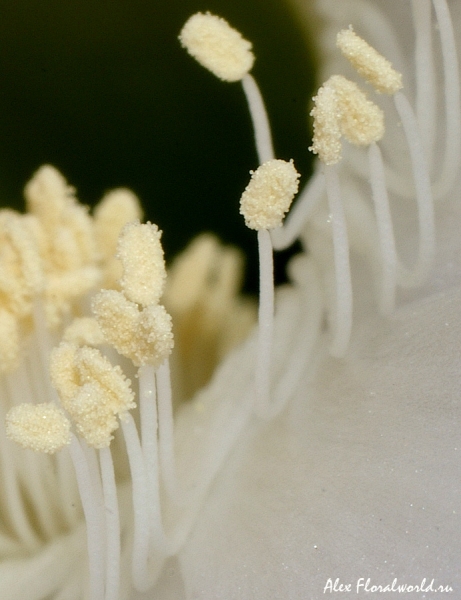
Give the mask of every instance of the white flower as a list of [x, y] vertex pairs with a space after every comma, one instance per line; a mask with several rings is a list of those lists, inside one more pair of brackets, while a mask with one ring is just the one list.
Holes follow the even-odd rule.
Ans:
[[[115, 220], [110, 210], [99, 210], [93, 220], [74, 200], [74, 191], [50, 166], [40, 170], [26, 189], [31, 215], [23, 218], [7, 211], [0, 217], [3, 273], [0, 278], [2, 343], [1, 414], [16, 403], [56, 399], [43, 358], [58, 343], [68, 317], [87, 315], [66, 330], [64, 341], [53, 354], [52, 380], [73, 420], [91, 414], [93, 404], [110, 423], [109, 437], [121, 421], [134, 479], [130, 482], [121, 437], [99, 451], [107, 513], [97, 502], [102, 496], [95, 453], [73, 440], [70, 447], [79, 478], [88, 530], [92, 599], [117, 598], [117, 508], [110, 483], [111, 455], [115, 458], [122, 545], [120, 599], [319, 598], [346, 585], [357, 598], [376, 585], [411, 585], [460, 587], [458, 542], [461, 532], [458, 483], [460, 479], [459, 389], [461, 316], [460, 206], [456, 193], [459, 174], [459, 114], [451, 114], [458, 90], [444, 84], [437, 52], [436, 69], [420, 63], [414, 102], [414, 56], [398, 52], [397, 40], [406, 49], [411, 28], [410, 5], [400, 1], [318, 0], [317, 9], [327, 24], [324, 31], [325, 77], [342, 74], [359, 82], [335, 45], [336, 32], [351, 25], [402, 72], [405, 89], [416, 110], [436, 206], [436, 256], [432, 256], [431, 204], [420, 159], [409, 160], [405, 137], [405, 111], [397, 118], [391, 100], [368, 94], [384, 111], [386, 132], [380, 144], [386, 165], [387, 189], [379, 178], [379, 153], [373, 137], [369, 154], [372, 175], [368, 181], [367, 149], [353, 147], [356, 123], [355, 96], [330, 87], [328, 102], [338, 110], [332, 124], [342, 149], [343, 162], [318, 169], [310, 188], [292, 209], [284, 228], [272, 232], [275, 247], [299, 234], [306, 251], [290, 263], [290, 284], [277, 292], [272, 355], [265, 377], [270, 383], [269, 395], [254, 414], [254, 369], [266, 369], [256, 332], [229, 353], [231, 333], [248, 331], [252, 310], [235, 297], [238, 258], [205, 237], [176, 263], [163, 298], [179, 328], [174, 337], [184, 352], [172, 360], [173, 371], [184, 375], [197, 328], [202, 329], [220, 363], [209, 384], [176, 410], [173, 433], [167, 362], [154, 373], [149, 345], [172, 348], [168, 317], [162, 308], [164, 330], [159, 335], [149, 316], [161, 306], [144, 278], [139, 282], [130, 246], [143, 256], [143, 272], [157, 271], [163, 286], [161, 247], [154, 266], [136, 232], [156, 232], [148, 244], [160, 244], [155, 226], [129, 225], [137, 243], [122, 245], [122, 267], [112, 257], [120, 227], [139, 218], [136, 200], [122, 192], [125, 219]], [[0, 495], [0, 597], [10, 600], [78, 600], [88, 597], [86, 536], [73, 469], [66, 447], [52, 458], [17, 448], [1, 433], [0, 466], [3, 485]], [[143, 354], [139, 371], [142, 447], [140, 455], [135, 424], [127, 412], [133, 402], [129, 383], [117, 361], [137, 388], [134, 370], [103, 343], [113, 336], [122, 355]], [[412, 2], [422, 32], [415, 62], [421, 61], [435, 20], [428, 0]], [[259, 155], [270, 161], [272, 149], [263, 125], [256, 133]], [[255, 115], [261, 115], [252, 78], [247, 73], [242, 82]], [[396, 247], [380, 204], [389, 188]], [[98, 286], [113, 287], [120, 278], [118, 289], [94, 296], [95, 320], [88, 309], [87, 294]], [[434, 0], [442, 36], [448, 31], [440, 19], [445, 0]], [[461, 11], [453, 4], [456, 37], [460, 39]], [[439, 107], [448, 98], [447, 131]], [[187, 397], [187, 376], [174, 390]], [[155, 388], [158, 396], [159, 444], [156, 434]], [[412, 168], [417, 173], [418, 203], [414, 199]], [[78, 348], [85, 345], [103, 347], [105, 358], [96, 350]], [[396, 302], [400, 307], [386, 320], [378, 314], [390, 312]], [[104, 556], [112, 571], [105, 575]], [[135, 288], [124, 289], [128, 278]]]

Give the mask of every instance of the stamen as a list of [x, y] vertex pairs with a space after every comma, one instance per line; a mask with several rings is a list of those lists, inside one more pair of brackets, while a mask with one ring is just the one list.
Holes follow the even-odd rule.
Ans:
[[298, 196], [283, 225], [270, 231], [274, 250], [284, 250], [294, 243], [301, 233], [314, 210], [323, 197], [325, 190], [325, 183], [323, 173], [319, 170], [311, 176], [305, 187]]
[[294, 196], [298, 189], [298, 182], [299, 176], [292, 161], [288, 162], [276, 159], [266, 162], [255, 171], [251, 171], [251, 179], [240, 199], [240, 213], [244, 216], [247, 227], [257, 230], [269, 230], [280, 226], [285, 214], [289, 209]]
[[429, 174], [419, 133], [418, 125], [413, 111], [404, 93], [398, 92], [394, 97], [394, 103], [401, 120], [409, 148], [416, 194], [416, 200], [418, 208], [419, 244], [418, 257], [415, 267], [410, 271], [399, 263], [398, 272], [398, 282], [402, 287], [409, 288], [418, 286], [426, 279], [433, 265], [435, 250], [435, 231], [433, 198]]
[[238, 31], [234, 29], [223, 19], [209, 13], [195, 13], [184, 25], [179, 36], [180, 43], [189, 53], [194, 58], [204, 67], [210, 71], [217, 77], [225, 81], [232, 82], [241, 80], [252, 68], [254, 60], [251, 43], [244, 39]]
[[14, 370], [18, 365], [20, 348], [19, 331], [16, 317], [9, 312], [9, 311], [2, 308], [0, 311], [0, 372], [8, 372]]
[[[428, 170], [421, 140], [417, 121], [410, 104], [401, 90], [401, 76], [393, 70], [388, 62], [350, 29], [338, 33], [337, 44], [343, 53], [357, 70], [359, 74], [366, 78], [375, 88], [379, 92], [383, 92], [393, 95], [395, 106], [400, 118], [409, 148], [416, 191], [416, 199], [418, 207], [419, 231], [419, 249], [417, 262], [412, 272], [399, 264], [398, 273], [398, 283], [403, 287], [414, 287], [421, 284], [428, 275], [432, 266], [435, 249], [435, 230], [433, 208], [433, 199]], [[381, 211], [377, 215], [384, 215]]]
[[336, 281], [336, 311], [333, 337], [330, 349], [332, 356], [341, 357], [346, 353], [349, 342], [352, 325], [352, 308], [353, 300], [350, 267], [348, 234], [341, 196], [340, 184], [337, 171], [334, 165], [326, 165], [324, 170], [329, 209], [331, 217], [334, 254], [334, 265]]
[[170, 355], [174, 343], [171, 318], [162, 305], [151, 305], [139, 311], [136, 304], [127, 300], [123, 294], [114, 290], [103, 290], [93, 298], [92, 310], [107, 342], [111, 345], [121, 354], [131, 359], [135, 366], [151, 364], [157, 367]]
[[132, 575], [134, 587], [139, 591], [147, 591], [151, 586], [153, 582], [148, 569], [149, 545], [149, 537], [150, 533], [147, 482], [144, 460], [137, 430], [132, 416], [129, 412], [121, 424], [125, 440], [130, 467], [134, 518], [134, 534], [132, 556]]
[[334, 332], [330, 351], [333, 356], [339, 357], [343, 356], [348, 346], [352, 325], [352, 293], [347, 226], [341, 199], [340, 183], [335, 165], [341, 160], [341, 136], [344, 135], [349, 142], [355, 145], [370, 145], [381, 139], [384, 133], [384, 118], [381, 110], [364, 95], [355, 84], [340, 76], [331, 76], [320, 89], [314, 100], [315, 106], [311, 113], [314, 118], [314, 133], [313, 144], [310, 150], [318, 154], [321, 161], [325, 163], [324, 173], [326, 190], [331, 218], [334, 252], [336, 288], [336, 315], [334, 321]]
[[134, 222], [124, 226], [118, 240], [117, 249], [117, 256], [121, 261], [123, 269], [123, 275], [120, 282], [125, 295], [129, 300], [145, 307], [157, 303], [163, 293], [166, 277], [163, 249], [160, 242], [162, 232], [158, 230], [157, 226], [151, 223], [141, 224]]
[[380, 312], [384, 315], [389, 315], [393, 311], [395, 304], [395, 300], [397, 280], [397, 258], [391, 213], [390, 212], [389, 201], [386, 186], [384, 168], [382, 156], [379, 146], [374, 143], [370, 145], [368, 154], [370, 173], [370, 182], [378, 229], [380, 246], [382, 259], [382, 287], [379, 297], [379, 304]]
[[244, 216], [247, 227], [258, 230], [258, 242], [260, 266], [260, 292], [258, 317], [259, 325], [257, 361], [255, 375], [255, 382], [257, 399], [256, 410], [262, 417], [268, 410], [270, 399], [270, 370], [272, 347], [274, 307], [273, 254], [271, 238], [268, 230], [280, 226], [284, 215], [288, 211], [294, 196], [297, 192], [299, 175], [294, 166], [293, 161], [272, 160], [263, 164], [255, 171], [251, 173], [251, 180], [241, 197], [240, 206], [240, 213]]
[[151, 364], [140, 368], [138, 372], [139, 386], [139, 399], [142, 449], [145, 465], [147, 493], [149, 499], [151, 538], [154, 551], [160, 554], [166, 554], [164, 530], [163, 532], [160, 498], [160, 481], [158, 435], [158, 424], [156, 394], [155, 371]]
[[328, 81], [319, 88], [316, 96], [313, 98], [314, 106], [310, 114], [313, 118], [314, 126], [313, 142], [309, 150], [318, 155], [320, 160], [326, 165], [330, 165], [337, 164], [341, 159], [341, 138], [342, 134], [340, 125], [339, 110], [336, 91], [332, 85]]
[[59, 394], [64, 407], [69, 413], [76, 424], [77, 429], [89, 445], [97, 449], [108, 447], [113, 438], [112, 434], [118, 427], [117, 415], [121, 418], [130, 410], [135, 407], [133, 391], [130, 386], [131, 382], [125, 378], [119, 366], [113, 367], [110, 363], [97, 349], [86, 347], [79, 348], [63, 342], [59, 347], [53, 350], [50, 361], [51, 374], [53, 383]]
[[120, 556], [121, 550], [119, 510], [113, 460], [110, 448], [101, 448], [99, 454], [105, 513], [106, 539], [106, 564], [105, 593], [104, 600], [118, 600], [119, 596], [120, 578]]
[[339, 32], [337, 36], [337, 45], [343, 54], [362, 77], [368, 81], [378, 92], [392, 95], [402, 88], [402, 75], [393, 69], [391, 63], [366, 42], [356, 34], [351, 27]]
[[66, 329], [63, 334], [62, 341], [71, 343], [77, 346], [95, 346], [102, 345], [105, 341], [102, 331], [96, 319], [89, 317], [82, 317], [80, 318], [76, 318]]
[[384, 116], [382, 111], [378, 106], [368, 99], [366, 95], [360, 90], [356, 84], [339, 75], [335, 75], [328, 80], [335, 92], [338, 109], [338, 113], [340, 116], [340, 126], [342, 135], [352, 144], [359, 146], [367, 146], [380, 140], [384, 134]]
[[180, 488], [176, 472], [174, 445], [174, 422], [172, 408], [172, 403], [171, 380], [168, 360], [166, 361], [158, 368], [156, 375], [158, 406], [159, 430], [159, 453], [162, 469], [162, 474], [166, 489], [171, 499], [177, 504], [181, 504], [185, 503], [186, 499], [184, 495], [184, 491]]
[[104, 596], [104, 587], [105, 537], [103, 522], [101, 518], [100, 503], [97, 492], [95, 489], [87, 459], [83, 450], [79, 442], [76, 437], [72, 434], [69, 448], [76, 475], [79, 493], [81, 500], [86, 523], [89, 572], [89, 600], [103, 600]]
[[115, 288], [122, 275], [122, 267], [120, 261], [115, 257], [118, 238], [123, 227], [128, 223], [138, 221], [142, 218], [142, 209], [139, 201], [135, 194], [128, 189], [120, 188], [108, 192], [98, 204], [94, 211], [94, 230], [97, 247], [103, 259], [103, 275], [101, 283], [104, 288]]
[[44, 453], [53, 454], [71, 442], [70, 429], [70, 422], [62, 411], [52, 403], [44, 403], [40, 404], [21, 404], [10, 409], [6, 417], [6, 433], [9, 438], [25, 448]]
[[274, 154], [272, 138], [268, 116], [260, 90], [254, 78], [249, 73], [242, 80], [242, 85], [247, 101], [249, 110], [253, 125], [256, 147], [259, 163], [262, 164], [270, 160], [274, 159]]

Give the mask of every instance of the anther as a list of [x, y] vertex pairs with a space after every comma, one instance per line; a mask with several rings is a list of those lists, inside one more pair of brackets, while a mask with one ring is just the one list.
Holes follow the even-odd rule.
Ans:
[[251, 50], [252, 46], [250, 42], [244, 39], [239, 32], [230, 26], [224, 19], [209, 13], [196, 13], [187, 20], [180, 33], [179, 38], [182, 45], [197, 62], [210, 71], [217, 77], [225, 81], [232, 82], [241, 80], [252, 68], [254, 61], [254, 56]]

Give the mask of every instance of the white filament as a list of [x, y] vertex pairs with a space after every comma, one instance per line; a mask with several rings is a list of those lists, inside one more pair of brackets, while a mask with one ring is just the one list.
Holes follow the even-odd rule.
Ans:
[[398, 284], [405, 288], [414, 287], [421, 284], [428, 275], [433, 263], [435, 251], [435, 230], [433, 201], [431, 185], [428, 170], [420, 137], [417, 122], [412, 109], [405, 95], [401, 92], [397, 92], [394, 96], [394, 102], [402, 124], [409, 149], [412, 166], [418, 212], [419, 236], [419, 248], [417, 262], [412, 272], [400, 263], [398, 269]]
[[69, 449], [74, 467], [80, 496], [85, 517], [87, 533], [87, 541], [89, 568], [89, 600], [104, 600], [104, 586], [105, 576], [104, 572], [105, 552], [105, 541], [104, 522], [101, 516], [97, 490], [94, 487], [94, 481], [91, 475], [87, 457], [76, 437], [72, 435], [72, 439]]
[[276, 250], [284, 250], [293, 244], [299, 236], [313, 212], [324, 195], [325, 191], [325, 177], [319, 169], [309, 180], [303, 190], [299, 195], [281, 227], [274, 229], [270, 231], [273, 248]]
[[274, 158], [274, 153], [271, 132], [267, 113], [261, 93], [255, 79], [248, 73], [242, 80], [242, 86], [246, 96], [254, 130], [255, 141], [259, 163], [262, 164]]
[[149, 503], [152, 546], [162, 553], [166, 553], [160, 502], [160, 491], [159, 486], [160, 482], [158, 436], [158, 426], [156, 393], [155, 370], [150, 364], [140, 368], [138, 372], [139, 384], [139, 400], [141, 431], [142, 449], [145, 463], [147, 488]]
[[461, 112], [460, 89], [459, 66], [453, 25], [446, 0], [433, 0], [434, 7], [439, 28], [442, 51], [444, 76], [445, 116], [445, 148], [443, 164], [438, 180], [434, 184], [434, 197], [443, 197], [451, 190], [458, 174], [461, 160]]
[[119, 511], [113, 461], [110, 448], [104, 448], [99, 451], [100, 466], [104, 500], [106, 532], [106, 566], [105, 589], [105, 600], [118, 600], [119, 596], [120, 578], [120, 556], [121, 548]]
[[332, 339], [330, 349], [332, 356], [343, 357], [348, 347], [352, 326], [352, 309], [353, 301], [349, 254], [349, 245], [346, 220], [342, 203], [340, 185], [336, 165], [325, 165], [324, 171], [327, 195], [332, 228], [334, 255], [336, 309]]
[[259, 276], [259, 285], [260, 289], [259, 296], [258, 321], [259, 325], [258, 336], [258, 347], [255, 372], [256, 404], [255, 409], [258, 416], [266, 415], [270, 401], [270, 377], [273, 333], [274, 303], [273, 260], [273, 252], [269, 231], [263, 229], [258, 231], [258, 240], [260, 271]]
[[412, 8], [415, 33], [415, 60], [416, 82], [416, 113], [422, 140], [428, 161], [430, 170], [432, 171], [434, 155], [435, 129], [437, 113], [436, 100], [436, 83], [433, 50], [432, 30], [433, 24], [431, 16], [431, 0], [412, 0]]
[[382, 286], [379, 296], [379, 307], [382, 314], [388, 315], [393, 311], [395, 304], [395, 300], [397, 280], [397, 259], [392, 221], [386, 185], [383, 161], [380, 149], [377, 144], [372, 144], [369, 148], [368, 152], [370, 175], [370, 182], [376, 217], [382, 261]]
[[181, 492], [177, 478], [175, 461], [174, 442], [174, 423], [172, 407], [172, 402], [171, 379], [168, 359], [158, 369], [156, 375], [159, 428], [159, 450], [162, 475], [165, 486], [172, 501], [177, 504], [184, 504], [185, 498]]
[[134, 521], [133, 546], [132, 553], [132, 578], [134, 587], [139, 591], [147, 591], [153, 583], [148, 570], [149, 548], [149, 515], [148, 498], [145, 469], [142, 451], [136, 426], [130, 413], [127, 413], [125, 419], [121, 421], [121, 425], [126, 445], [131, 474]]
[[272, 403], [266, 409], [264, 418], [270, 420], [276, 417], [284, 408], [291, 397], [295, 394], [312, 358], [312, 353], [320, 336], [324, 307], [320, 282], [312, 262], [308, 260], [307, 265], [303, 265], [303, 273], [302, 300], [298, 305], [299, 315], [297, 319], [292, 313], [290, 316], [296, 324], [291, 347], [287, 349], [286, 355], [291, 357], [284, 369], [279, 380], [275, 386]]

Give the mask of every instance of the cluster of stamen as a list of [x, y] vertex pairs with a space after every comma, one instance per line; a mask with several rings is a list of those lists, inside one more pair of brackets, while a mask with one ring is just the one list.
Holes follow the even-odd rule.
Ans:
[[[284, 222], [298, 189], [299, 177], [293, 162], [275, 158], [267, 114], [257, 85], [250, 73], [254, 60], [251, 43], [223, 19], [207, 12], [191, 16], [180, 33], [180, 42], [199, 63], [225, 82], [241, 81], [251, 114], [259, 163], [240, 199], [240, 211], [248, 227], [257, 231], [260, 262], [260, 288], [257, 339], [244, 346], [244, 374], [236, 380], [224, 370], [224, 384], [217, 395], [212, 384], [188, 410], [202, 414], [210, 429], [207, 436], [201, 423], [186, 435], [201, 445], [201, 465], [178, 472], [169, 358], [174, 346], [171, 311], [181, 344], [173, 368], [194, 351], [201, 370], [195, 381], [180, 384], [180, 396], [187, 398], [210, 377], [209, 355], [221, 357], [253, 327], [254, 309], [237, 298], [241, 260], [235, 250], [223, 249], [211, 235], [200, 236], [173, 265], [168, 283], [159, 227], [140, 223], [141, 211], [135, 195], [124, 188], [108, 193], [90, 217], [88, 210], [76, 202], [75, 191], [53, 167], [41, 167], [25, 190], [29, 214], [24, 216], [9, 210], [0, 211], [0, 370], [8, 375], [21, 363], [22, 341], [28, 334], [50, 360], [50, 372], [39, 381], [52, 397], [50, 403], [14, 403], [6, 418], [7, 436], [27, 449], [52, 454], [67, 446], [74, 465], [87, 527], [91, 600], [118, 600], [120, 578], [121, 540], [117, 490], [111, 445], [116, 430], [121, 427], [131, 474], [134, 527], [132, 547], [132, 579], [135, 589], [145, 591], [153, 585], [165, 558], [177, 552], [186, 538], [194, 514], [216, 472], [251, 414], [270, 419], [281, 411], [300, 382], [327, 317], [333, 356], [344, 356], [352, 329], [352, 281], [349, 260], [348, 221], [343, 201], [340, 163], [348, 145], [367, 148], [371, 195], [374, 211], [373, 231], [377, 231], [381, 280], [380, 307], [383, 313], [392, 311], [397, 286], [415, 286], [428, 275], [434, 251], [434, 229], [431, 184], [419, 133], [419, 123], [402, 91], [402, 77], [390, 63], [349, 27], [338, 34], [336, 46], [377, 93], [392, 95], [406, 137], [413, 171], [420, 232], [418, 259], [412, 271], [401, 264], [396, 252], [383, 160], [378, 143], [385, 137], [384, 113], [355, 83], [340, 75], [330, 76], [313, 99], [314, 136], [310, 150], [319, 157], [321, 165]], [[295, 301], [281, 306], [295, 322], [282, 372], [274, 370], [282, 336], [274, 326], [273, 250], [289, 246], [299, 236], [312, 253], [295, 258], [289, 267]], [[328, 215], [327, 236], [309, 236], [310, 218], [324, 198]], [[137, 368], [138, 393], [115, 360], [117, 352]], [[178, 520], [168, 533], [161, 504], [166, 500]], [[90, 295], [92, 317], [83, 316], [83, 303]], [[52, 343], [49, 332], [61, 335], [61, 344]], [[330, 295], [322, 288], [322, 276], [332, 290]], [[196, 337], [203, 328], [203, 349]], [[130, 413], [138, 405], [138, 421]], [[231, 395], [235, 384], [238, 402]], [[28, 367], [33, 376], [38, 368]]]

